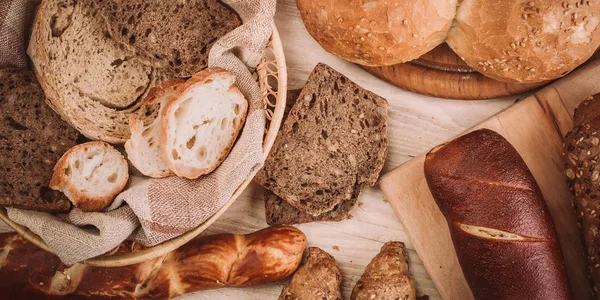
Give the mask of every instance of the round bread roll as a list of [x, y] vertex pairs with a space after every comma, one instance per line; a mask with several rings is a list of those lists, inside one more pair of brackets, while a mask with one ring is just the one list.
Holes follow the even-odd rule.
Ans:
[[448, 35], [447, 43], [469, 66], [492, 78], [507, 82], [530, 83], [555, 79], [567, 74], [591, 57], [600, 44], [600, 2], [585, 0], [565, 0], [561, 1], [551, 0], [463, 0], [458, 9], [456, 20]]
[[327, 51], [352, 62], [369, 66], [384, 66], [397, 64], [415, 59], [431, 50], [444, 41], [456, 12], [457, 0], [438, 1], [434, 0], [297, 0], [298, 7], [307, 30], [320, 45]]

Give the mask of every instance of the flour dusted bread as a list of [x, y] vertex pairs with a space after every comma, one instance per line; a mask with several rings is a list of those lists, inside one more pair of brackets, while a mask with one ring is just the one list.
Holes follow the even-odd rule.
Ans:
[[65, 212], [69, 210], [71, 205], [68, 199], [61, 193], [49, 188], [49, 182], [52, 176], [54, 165], [67, 150], [76, 144], [79, 133], [60, 118], [44, 101], [43, 92], [32, 71], [8, 68], [10, 69], [0, 69], [0, 138], [0, 205], [26, 209], [53, 212]]
[[132, 50], [146, 62], [155, 67], [160, 68], [179, 77], [188, 77], [207, 67], [209, 50], [217, 40], [240, 25], [241, 21], [240, 17], [231, 9], [218, 0], [197, 0], [175, 1], [153, 0], [95, 0], [101, 13], [106, 20], [110, 34], [114, 39]]
[[161, 112], [162, 116], [162, 126], [161, 151], [163, 159], [174, 173], [179, 176], [194, 179], [211, 172], [226, 158], [243, 126], [248, 108], [248, 102], [235, 85], [235, 74], [220, 68], [210, 68], [196, 74], [183, 85], [179, 87], [179, 94], [176, 99], [172, 99]]
[[[129, 160], [135, 168], [139, 170], [144, 175], [155, 178], [160, 178], [174, 175], [167, 165], [163, 160], [160, 151], [161, 143], [162, 139], [161, 135], [162, 125], [162, 115], [159, 113], [156, 118], [149, 124], [144, 124], [144, 117], [136, 114], [130, 115], [129, 122], [131, 137], [125, 144], [125, 148]], [[164, 82], [150, 90], [144, 101], [144, 105], [154, 105], [159, 104], [161, 108], [164, 108], [170, 100], [178, 95], [177, 87], [185, 82], [182, 80], [170, 80]]]
[[291, 280], [284, 288], [278, 300], [294, 300], [298, 299], [307, 300], [342, 300], [341, 290], [342, 276], [334, 257], [318, 247], [308, 247], [308, 255], [303, 265], [296, 271]]
[[428, 52], [444, 41], [455, 15], [457, 0], [394, 0], [376, 1], [354, 0], [298, 0], [298, 7], [306, 28], [311, 35], [325, 50], [349, 61], [364, 65], [375, 66], [384, 66], [397, 64], [415, 59]]
[[589, 59], [600, 45], [600, 5], [595, 1], [567, 1], [545, 0], [526, 1], [518, 0], [465, 0], [460, 3], [454, 24], [448, 34], [447, 43], [468, 65], [487, 76], [506, 82], [540, 82], [557, 78], [565, 75]]
[[106, 141], [112, 143], [124, 143], [129, 136], [128, 115], [135, 111], [150, 118], [154, 112], [151, 107], [144, 106], [148, 111], [139, 112], [141, 98], [160, 76], [154, 69], [141, 63], [134, 54], [115, 42], [106, 31], [105, 23], [91, 0], [72, 1], [47, 0], [42, 2], [38, 9], [28, 52], [34, 64], [36, 74], [52, 108], [87, 137]]
[[360, 87], [343, 75], [324, 64], [318, 64], [311, 74], [296, 103], [291, 110], [262, 169], [256, 176], [256, 181], [292, 205], [313, 216], [317, 216], [329, 211], [344, 201], [353, 201], [363, 189], [375, 183], [383, 166], [387, 151], [387, 101], [381, 97]]
[[124, 188], [128, 181], [129, 175], [127, 162], [121, 153], [105, 142], [96, 141], [77, 145], [66, 152], [56, 165], [54, 169], [54, 173], [50, 182], [50, 188], [61, 191], [68, 197], [75, 206], [84, 211], [99, 211], [107, 207], [113, 200]]

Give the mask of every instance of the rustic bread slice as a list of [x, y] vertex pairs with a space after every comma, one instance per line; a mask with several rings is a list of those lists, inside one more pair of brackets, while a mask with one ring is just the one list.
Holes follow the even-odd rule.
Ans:
[[51, 189], [62, 191], [75, 206], [84, 211], [100, 211], [108, 206], [125, 187], [128, 181], [129, 175], [127, 162], [120, 152], [107, 143], [99, 141], [95, 141], [78, 145], [72, 148], [63, 155], [54, 168], [54, 172], [50, 184]]
[[315, 67], [297, 101], [291, 110], [263, 167], [256, 177], [256, 181], [282, 198], [292, 205], [312, 215], [317, 216], [332, 209], [343, 201], [348, 201], [357, 196], [366, 187], [375, 184], [385, 160], [388, 142], [387, 135], [387, 102], [383, 98], [363, 89], [338, 72], [323, 63]]
[[316, 247], [308, 247], [308, 255], [304, 264], [296, 271], [291, 280], [284, 288], [278, 300], [294, 300], [298, 299], [307, 300], [342, 300], [341, 289], [342, 275], [333, 256], [321, 249]]
[[195, 179], [202, 175], [210, 173], [221, 164], [228, 154], [244, 124], [248, 106], [246, 99], [235, 85], [235, 74], [220, 68], [209, 68], [195, 75], [179, 88], [179, 94], [176, 99], [170, 100], [162, 111], [162, 123], [161, 152], [164, 160], [176, 175], [190, 179]]
[[[88, 137], [92, 139], [99, 139], [113, 143], [123, 143], [129, 136], [128, 115], [140, 108], [140, 100], [147, 91], [161, 75], [135, 58], [132, 52], [126, 50], [106, 33], [105, 24], [91, 0], [73, 1], [48, 0], [42, 2], [38, 9], [28, 52], [34, 63], [36, 73], [51, 106], [66, 120]], [[150, 116], [155, 112], [151, 110], [142, 112]]]
[[[131, 137], [125, 144], [125, 149], [129, 160], [135, 168], [139, 170], [144, 175], [155, 178], [167, 177], [173, 175], [167, 164], [163, 160], [160, 152], [162, 121], [162, 117], [160, 111], [156, 118], [149, 124], [145, 126], [143, 116], [139, 116], [135, 114], [130, 115], [129, 122]], [[171, 80], [161, 83], [159, 86], [152, 88], [143, 101], [145, 105], [152, 105], [159, 104], [161, 108], [164, 108], [170, 99], [178, 95], [177, 87], [185, 82], [182, 80]]]
[[63, 153], [76, 144], [79, 133], [60, 118], [44, 101], [44, 95], [32, 71], [13, 69], [0, 69], [0, 112], [2, 116], [0, 122], [0, 205], [16, 207], [26, 209], [53, 212], [65, 212], [69, 210], [71, 205], [67, 198], [59, 192], [53, 191], [48, 185], [52, 175], [52, 169]]
[[179, 77], [189, 77], [207, 67], [209, 51], [217, 40], [240, 25], [242, 20], [234, 11], [217, 0], [160, 1], [126, 0], [95, 0], [108, 25], [109, 32], [114, 39], [132, 50], [154, 67], [163, 68]]

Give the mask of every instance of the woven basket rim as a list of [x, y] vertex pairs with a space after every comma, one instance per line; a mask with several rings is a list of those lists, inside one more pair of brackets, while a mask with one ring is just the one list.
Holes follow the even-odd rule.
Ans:
[[[273, 23], [273, 30], [270, 43], [266, 50], [271, 51], [275, 61], [273, 65], [277, 70], [270, 70], [266, 65], [261, 71], [261, 65], [257, 68], [258, 78], [265, 103], [266, 118], [270, 121], [265, 133], [263, 144], [263, 152], [266, 158], [273, 145], [283, 118], [286, 103], [287, 85], [287, 71], [285, 57], [280, 37], [276, 27]], [[254, 171], [236, 190], [228, 202], [206, 221], [194, 229], [180, 236], [151, 247], [139, 251], [121, 255], [104, 255], [86, 260], [80, 263], [92, 266], [105, 267], [117, 267], [135, 264], [162, 256], [180, 247], [197, 236], [218, 219], [233, 203], [241, 194], [253, 179], [258, 170]], [[0, 219], [30, 242], [50, 253], [54, 253], [40, 237], [25, 227], [10, 220], [4, 207], [0, 207]], [[267, 80], [269, 76], [276, 76], [278, 86], [270, 87]], [[275, 97], [277, 103], [272, 103], [266, 98], [270, 95]], [[260, 63], [268, 63], [264, 61]]]

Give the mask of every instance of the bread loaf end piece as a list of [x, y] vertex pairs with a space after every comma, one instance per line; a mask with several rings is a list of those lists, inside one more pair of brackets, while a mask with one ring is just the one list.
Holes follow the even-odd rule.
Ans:
[[425, 176], [431, 192], [448, 223], [458, 258], [466, 279], [476, 299], [573, 299], [561, 250], [553, 222], [540, 190], [533, 176], [515, 148], [496, 132], [486, 129], [469, 133], [427, 153], [424, 166]]
[[297, 299], [310, 300], [342, 300], [341, 289], [342, 276], [334, 257], [318, 247], [309, 247], [306, 262], [296, 271], [291, 280], [284, 288], [278, 300], [293, 300]]
[[84, 211], [100, 211], [110, 205], [114, 199], [125, 187], [129, 178], [128, 166], [127, 162], [120, 152], [105, 142], [96, 141], [77, 145], [65, 153], [55, 166], [50, 185], [51, 189], [62, 191], [76, 207]]
[[575, 111], [574, 121], [575, 125], [572, 131], [566, 135], [563, 149], [565, 165], [565, 172], [573, 198], [573, 205], [586, 250], [587, 269], [596, 299], [600, 299], [600, 244], [600, 236], [598, 232], [600, 228], [600, 219], [598, 215], [600, 211], [600, 163], [598, 159], [600, 152], [600, 95], [595, 95], [582, 102]]

